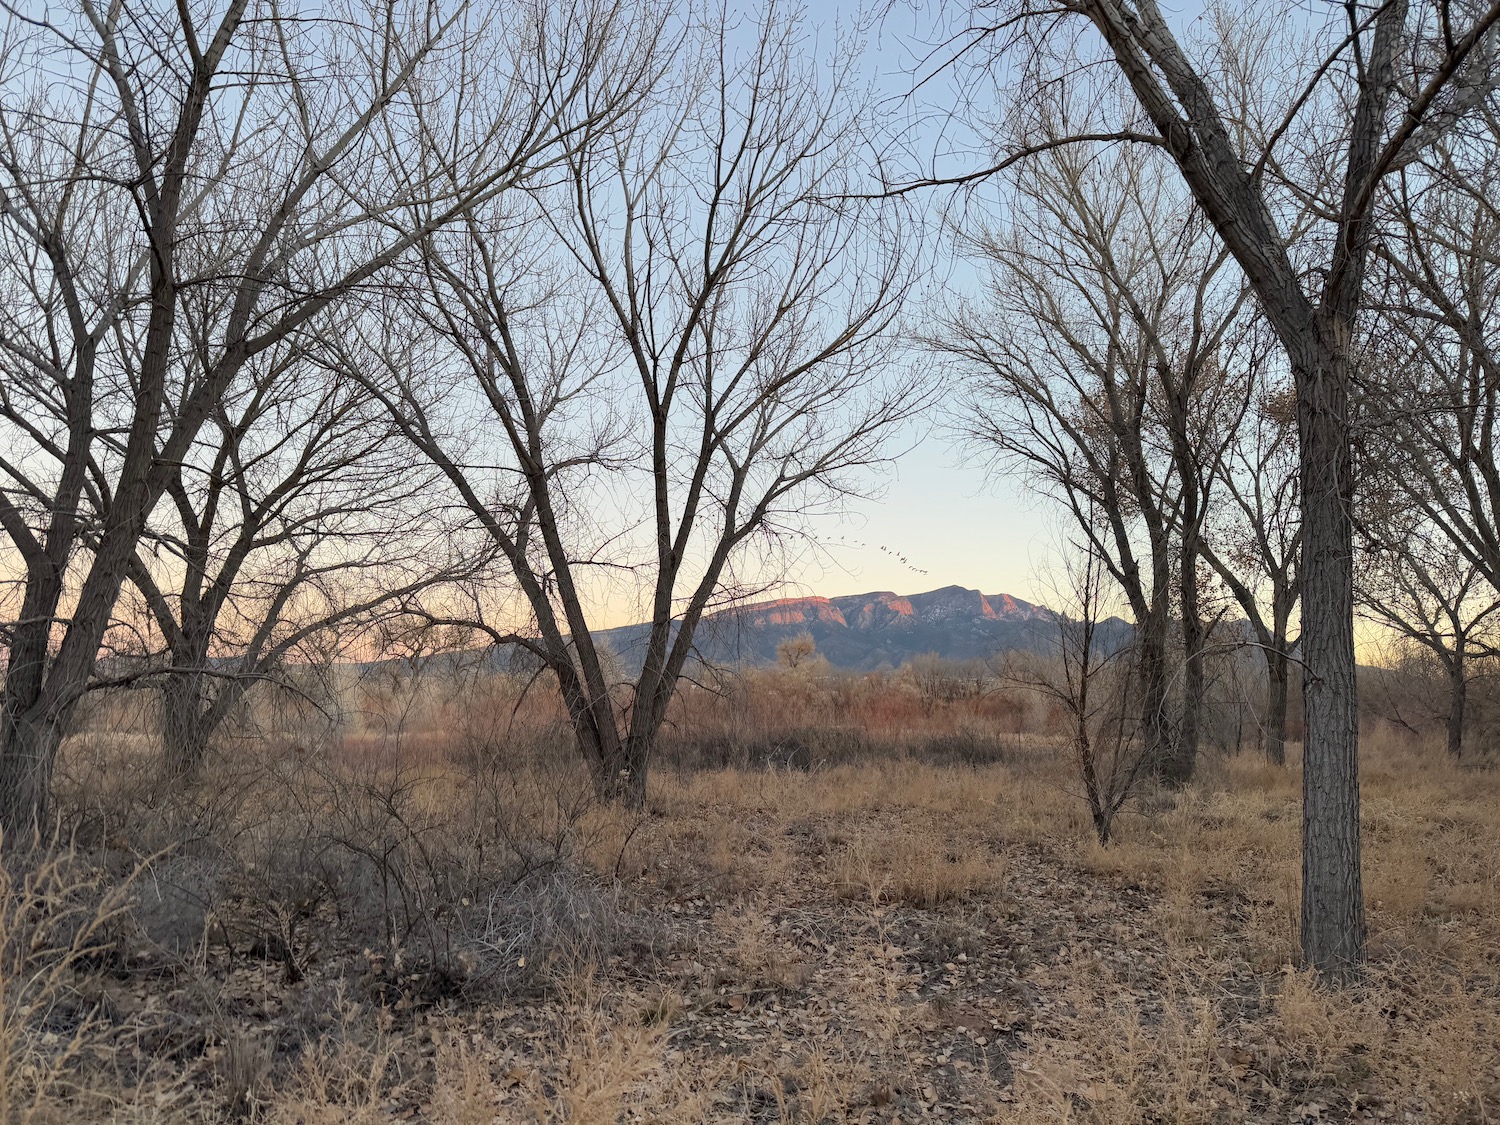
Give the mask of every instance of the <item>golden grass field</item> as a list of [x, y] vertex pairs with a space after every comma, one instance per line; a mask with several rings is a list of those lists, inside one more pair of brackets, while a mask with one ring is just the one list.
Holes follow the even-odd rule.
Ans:
[[[429, 706], [403, 744], [365, 732], [330, 747], [224, 755], [199, 785], [166, 793], [151, 781], [149, 740], [92, 735], [74, 741], [60, 798], [72, 843], [46, 865], [15, 874], [5, 896], [0, 1118], [7, 1122], [580, 1122], [1485, 1122], [1500, 1119], [1500, 773], [1456, 766], [1426, 746], [1375, 728], [1364, 739], [1364, 840], [1372, 961], [1361, 985], [1330, 993], [1295, 968], [1300, 775], [1262, 765], [1254, 751], [1211, 755], [1186, 793], [1144, 795], [1120, 820], [1118, 843], [1098, 847], [1055, 737], [1006, 731], [989, 703], [929, 707], [915, 695], [905, 716], [834, 706], [801, 680], [734, 712], [741, 724], [822, 719], [846, 743], [851, 722], [886, 749], [866, 759], [751, 768], [659, 765], [643, 813], [595, 806], [558, 737], [478, 760], [466, 723], [486, 708]], [[930, 761], [909, 750], [959, 730], [994, 734], [991, 762]], [[695, 716], [706, 732], [728, 711]]]

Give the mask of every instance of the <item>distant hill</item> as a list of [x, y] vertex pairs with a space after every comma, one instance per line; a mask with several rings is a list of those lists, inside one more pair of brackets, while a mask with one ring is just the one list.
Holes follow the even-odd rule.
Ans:
[[[1043, 650], [1055, 644], [1056, 627], [1050, 610], [1005, 594], [987, 595], [957, 585], [908, 596], [884, 591], [840, 597], [789, 598], [737, 607], [704, 618], [694, 641], [703, 658], [713, 664], [763, 664], [775, 662], [778, 645], [804, 632], [811, 634], [820, 654], [836, 667], [863, 670], [899, 665], [928, 652], [949, 660], [985, 659], [1007, 649]], [[600, 636], [629, 666], [637, 663], [649, 626], [633, 625], [602, 632]]]

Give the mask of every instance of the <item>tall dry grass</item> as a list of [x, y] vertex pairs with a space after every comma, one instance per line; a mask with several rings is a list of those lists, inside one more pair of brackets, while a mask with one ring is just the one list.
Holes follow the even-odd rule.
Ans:
[[[1365, 870], [1371, 926], [1371, 967], [1358, 987], [1329, 993], [1296, 969], [1300, 775], [1245, 754], [1206, 754], [1199, 780], [1182, 794], [1145, 793], [1122, 814], [1112, 846], [1098, 846], [1048, 707], [1031, 696], [910, 674], [839, 676], [813, 666], [743, 675], [719, 693], [689, 691], [678, 702], [644, 813], [596, 806], [553, 704], [507, 677], [453, 684], [356, 685], [341, 721], [304, 740], [252, 728], [232, 734], [198, 785], [162, 786], [149, 731], [103, 709], [65, 751], [58, 802], [72, 845], [27, 868], [12, 857], [0, 887], [0, 1121], [526, 1122], [911, 1120], [936, 1113], [926, 1042], [967, 1020], [993, 1057], [950, 1073], [969, 1120], [1018, 1122], [1491, 1121], [1500, 1116], [1500, 773], [1453, 764], [1435, 745], [1374, 724], [1363, 739]], [[981, 1008], [986, 996], [914, 992], [901, 960], [919, 946], [957, 967], [1005, 951], [1010, 1014]], [[791, 1032], [734, 1055], [705, 1033], [761, 1012], [835, 1011], [817, 1044]], [[825, 940], [789, 941], [789, 919]]]

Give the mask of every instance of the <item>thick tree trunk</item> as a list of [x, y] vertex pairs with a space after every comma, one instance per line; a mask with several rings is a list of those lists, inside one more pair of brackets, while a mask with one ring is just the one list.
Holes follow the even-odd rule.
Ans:
[[247, 678], [207, 674], [210, 667], [209, 651], [214, 634], [213, 622], [219, 606], [185, 597], [180, 633], [170, 652], [172, 670], [159, 682], [164, 770], [168, 776], [191, 776], [200, 769], [210, 740], [237, 703], [242, 699], [251, 681]]
[[650, 762], [671, 692], [664, 686], [676, 678], [659, 672], [651, 676], [644, 672], [636, 681], [637, 703], [631, 714], [628, 733], [622, 733], [614, 714], [614, 704], [608, 699], [589, 699], [583, 679], [564, 667], [559, 674], [565, 681], [563, 692], [578, 748], [590, 770], [597, 798], [602, 802], [621, 803], [632, 809], [644, 808]]
[[50, 811], [50, 786], [65, 719], [43, 711], [16, 714], [7, 710], [0, 733], [4, 748], [4, 769], [0, 771], [0, 822], [7, 847], [28, 847], [45, 832]]
[[1195, 773], [1200, 741], [1202, 707], [1205, 694], [1204, 633], [1201, 620], [1195, 612], [1184, 615], [1183, 631], [1184, 653], [1184, 693], [1181, 717], [1176, 739], [1171, 744], [1166, 773], [1167, 781], [1181, 787], [1191, 781]]
[[26, 592], [10, 646], [0, 716], [0, 828], [8, 841], [27, 843], [46, 827], [51, 776], [57, 749], [61, 744], [63, 715], [57, 715], [47, 699], [46, 684], [51, 637], [61, 591], [60, 577], [54, 573], [28, 575]]
[[597, 799], [603, 802], [624, 804], [627, 808], [638, 809], [644, 807], [651, 758], [655, 740], [654, 735], [648, 740], [633, 738], [620, 739], [612, 745], [603, 745], [608, 741], [594, 738], [591, 732], [578, 733], [579, 746], [592, 771]]
[[1166, 785], [1180, 785], [1173, 746], [1173, 729], [1167, 713], [1167, 691], [1166, 622], [1164, 616], [1153, 612], [1138, 626], [1137, 657], [1139, 662], [1141, 682], [1141, 724], [1144, 755], [1154, 777]]
[[626, 763], [627, 775], [624, 780], [621, 797], [627, 808], [637, 811], [645, 807], [649, 769], [655, 742], [655, 730], [649, 739], [631, 739], [626, 746]]
[[1266, 759], [1278, 767], [1286, 765], [1286, 737], [1290, 674], [1290, 662], [1283, 640], [1264, 650], [1268, 684], [1263, 740]]
[[184, 777], [196, 774], [203, 760], [208, 733], [204, 728], [205, 724], [202, 676], [193, 672], [168, 675], [160, 687], [161, 727], [164, 770], [169, 777]]
[[591, 725], [581, 725], [575, 718], [574, 727], [577, 744], [593, 778], [596, 797], [602, 802], [613, 802], [622, 799], [627, 773], [623, 746], [609, 737], [614, 731], [600, 733]]
[[88, 686], [133, 552], [160, 489], [152, 491], [144, 467], [132, 476], [128, 465], [114, 500], [91, 565], [72, 610], [68, 626], [55, 656], [49, 653], [47, 642], [58, 602], [54, 598], [50, 612], [22, 617], [27, 622], [41, 621], [40, 650], [29, 634], [20, 660], [12, 643], [12, 662], [23, 671], [15, 689], [7, 682], [4, 718], [0, 725], [0, 829], [11, 839], [27, 839], [45, 828], [50, 783], [56, 754], [74, 710]]
[[1466, 662], [1461, 648], [1449, 665], [1450, 696], [1446, 727], [1448, 753], [1456, 761], [1461, 760], [1463, 748], [1463, 733], [1466, 711], [1467, 681]]
[[596, 796], [602, 802], [618, 800], [621, 794], [621, 782], [625, 769], [622, 740], [613, 715], [613, 704], [607, 696], [600, 698], [589, 691], [589, 682], [579, 675], [566, 652], [551, 661], [552, 672], [558, 677], [560, 692], [568, 712], [576, 747], [590, 772]]
[[168, 776], [179, 777], [195, 775], [201, 767], [210, 741], [246, 691], [247, 681], [233, 678], [209, 677], [201, 672], [186, 671], [166, 677], [161, 686], [160, 697], [164, 769]]
[[1180, 547], [1177, 570], [1184, 668], [1183, 697], [1179, 728], [1167, 762], [1166, 779], [1175, 786], [1187, 785], [1195, 773], [1200, 741], [1202, 707], [1205, 695], [1205, 630], [1201, 614], [1198, 565], [1202, 551], [1201, 538], [1206, 499], [1201, 462], [1202, 455], [1192, 419], [1192, 397], [1201, 373], [1197, 360], [1189, 363], [1175, 374], [1164, 360], [1158, 367], [1158, 377], [1167, 402], [1173, 459], [1180, 485]]
[[[636, 682], [634, 699], [624, 749], [628, 774], [622, 796], [627, 807], [637, 810], [644, 808], [651, 762], [662, 725], [665, 721], [667, 708], [675, 691], [678, 676], [670, 661], [669, 642], [671, 635], [671, 620], [669, 616], [653, 632], [641, 673]], [[693, 613], [680, 627], [690, 631], [696, 627], [697, 615]]]
[[1350, 375], [1346, 359], [1338, 355], [1312, 367], [1295, 367], [1301, 447], [1300, 465], [1303, 509], [1302, 614], [1303, 685], [1305, 702], [1303, 860], [1301, 935], [1303, 960], [1326, 978], [1349, 979], [1363, 959], [1365, 928], [1361, 879], [1357, 704], [1353, 634], [1352, 480], [1348, 418]]

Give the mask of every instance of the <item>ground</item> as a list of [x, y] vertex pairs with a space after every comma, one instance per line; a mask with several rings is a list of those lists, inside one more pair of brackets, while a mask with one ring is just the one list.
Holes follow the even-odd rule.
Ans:
[[[642, 813], [553, 800], [552, 838], [482, 900], [456, 868], [420, 881], [415, 862], [423, 847], [461, 852], [480, 837], [441, 818], [484, 787], [447, 767], [365, 782], [363, 804], [316, 781], [343, 775], [321, 765], [297, 776], [296, 797], [320, 823], [361, 825], [360, 854], [408, 855], [407, 866], [328, 865], [306, 824], [282, 825], [294, 859], [241, 798], [239, 866], [224, 876], [225, 849], [172, 849], [136, 866], [121, 912], [105, 910], [97, 943], [66, 929], [79, 957], [18, 959], [13, 947], [41, 948], [58, 901], [98, 902], [76, 889], [140, 850], [74, 850], [7, 896], [11, 942], [5, 1120], [360, 1122], [1295, 1122], [1328, 1121], [1484, 1122], [1500, 1115], [1499, 778], [1378, 739], [1366, 752], [1365, 819], [1372, 962], [1358, 986], [1328, 991], [1294, 968], [1299, 777], [1245, 755], [1209, 761], [1187, 792], [1147, 795], [1123, 818], [1118, 842], [1099, 847], [1053, 751], [1043, 742], [986, 765], [936, 765], [903, 758], [804, 770], [659, 770]], [[202, 915], [169, 908], [214, 854], [215, 904]], [[44, 987], [17, 982], [23, 965], [54, 965]]]

